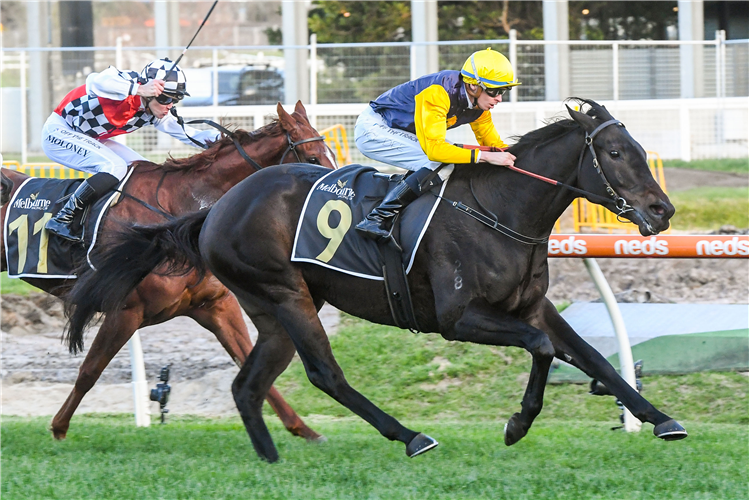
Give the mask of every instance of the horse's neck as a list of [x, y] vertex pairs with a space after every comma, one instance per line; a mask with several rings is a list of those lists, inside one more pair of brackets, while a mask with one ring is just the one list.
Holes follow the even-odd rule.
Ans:
[[[227, 146], [226, 152], [218, 156], [209, 169], [205, 170], [205, 181], [207, 186], [213, 186], [223, 194], [257, 170], [240, 155], [235, 145]], [[278, 164], [283, 153], [283, 136], [274, 136], [255, 141], [244, 147], [245, 151], [250, 158], [263, 167]]]
[[[484, 184], [486, 194], [483, 199], [488, 197], [494, 201], [499, 221], [528, 236], [541, 237], [548, 235], [556, 222], [575, 197], [574, 193], [561, 187], [515, 172], [495, 170], [489, 173], [490, 180]], [[566, 144], [557, 143], [541, 150], [535, 148], [518, 158], [514, 164], [519, 168], [564, 183], [575, 183], [577, 164], [582, 141], [570, 141]], [[498, 193], [493, 197], [489, 193]], [[504, 167], [494, 167], [499, 170]]]

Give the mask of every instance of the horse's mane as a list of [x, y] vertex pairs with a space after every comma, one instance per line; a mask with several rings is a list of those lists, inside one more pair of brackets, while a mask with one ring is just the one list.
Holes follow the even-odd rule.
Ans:
[[[517, 139], [517, 142], [509, 148], [509, 152], [517, 157], [526, 153], [535, 148], [560, 138], [576, 130], [580, 130], [580, 124], [569, 118], [554, 117], [545, 126], [527, 133], [521, 136], [515, 136], [510, 139]], [[584, 114], [603, 121], [613, 119], [605, 108], [594, 101], [587, 99], [572, 97], [567, 99], [569, 101], [576, 101], [581, 110], [585, 103], [590, 107]]]
[[[205, 150], [197, 154], [184, 158], [173, 158], [170, 155], [164, 163], [156, 166], [161, 169], [167, 172], [179, 171], [184, 173], [201, 171], [207, 168], [214, 163], [219, 152], [225, 147], [229, 146], [235, 148], [232, 138], [227, 136], [222, 135], [220, 139], [214, 142]], [[279, 120], [275, 119], [270, 123], [256, 130], [250, 132], [240, 129], [233, 130], [234, 137], [243, 145], [261, 140], [265, 138], [280, 136], [284, 131], [280, 124]]]

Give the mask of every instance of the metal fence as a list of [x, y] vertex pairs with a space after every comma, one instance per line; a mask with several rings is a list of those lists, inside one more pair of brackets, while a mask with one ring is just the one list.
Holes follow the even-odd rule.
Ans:
[[[536, 117], [560, 113], [560, 104], [547, 102], [547, 49], [556, 48], [559, 66], [566, 68], [565, 94], [606, 101], [608, 106], [633, 114], [632, 120], [642, 121], [648, 140], [659, 136], [663, 144], [647, 145], [666, 158], [747, 157], [747, 136], [746, 99], [736, 99], [749, 95], [749, 40], [725, 41], [719, 33], [715, 40], [700, 42], [650, 41], [577, 41], [555, 42], [510, 39], [437, 43], [438, 69], [459, 68], [470, 53], [491, 45], [512, 59], [522, 85], [509, 93], [510, 103], [495, 107], [495, 120], [504, 137], [523, 133], [542, 124]], [[226, 65], [265, 65], [283, 73], [283, 48], [307, 50], [311, 84], [308, 111], [320, 129], [341, 123], [352, 141], [354, 120], [364, 104], [389, 88], [415, 77], [415, 49], [424, 43], [388, 43], [384, 44], [314, 44], [299, 46], [194, 47], [189, 50], [181, 64], [185, 68], [204, 67], [217, 69]], [[123, 69], [138, 69], [164, 51], [180, 52], [182, 48], [118, 47], [80, 49], [3, 49], [0, 61], [3, 89], [2, 153], [38, 154], [40, 127], [54, 106], [74, 87], [83, 84], [89, 71], [100, 71], [113, 64]], [[180, 105], [180, 113], [186, 116], [219, 118], [241, 128], [254, 129], [268, 122], [275, 109], [271, 106], [220, 106], [197, 108]], [[149, 128], [125, 137], [127, 144], [151, 159], [159, 160], [167, 154], [186, 155], [192, 150]], [[685, 53], [697, 71], [694, 95], [706, 104], [681, 102]], [[42, 88], [47, 97], [32, 95], [28, 88]], [[77, 66], [90, 64], [75, 73], [65, 69]], [[349, 144], [356, 160], [357, 150]]]

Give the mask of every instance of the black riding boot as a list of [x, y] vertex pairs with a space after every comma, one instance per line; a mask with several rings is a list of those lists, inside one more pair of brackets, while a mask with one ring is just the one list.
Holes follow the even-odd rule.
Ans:
[[397, 184], [395, 188], [387, 194], [379, 206], [374, 209], [356, 226], [356, 230], [362, 233], [362, 235], [373, 239], [385, 238], [390, 235], [395, 217], [410, 203], [416, 199], [424, 192], [441, 183], [441, 181], [431, 169], [423, 168], [407, 176]]
[[114, 176], [107, 173], [101, 172], [82, 182], [63, 207], [45, 226], [46, 230], [64, 239], [76, 242], [82, 241], [82, 236], [73, 234], [71, 227], [74, 218], [86, 208], [90, 204], [98, 199], [101, 195], [120, 181]]

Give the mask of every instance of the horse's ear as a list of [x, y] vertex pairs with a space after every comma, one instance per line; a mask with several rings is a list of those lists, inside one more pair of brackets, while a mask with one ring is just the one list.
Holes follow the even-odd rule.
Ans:
[[597, 124], [593, 118], [586, 114], [575, 110], [571, 108], [566, 104], [565, 105], [572, 119], [579, 124], [582, 128], [588, 132], [592, 131], [596, 128]]
[[286, 112], [280, 102], [277, 105], [277, 112], [282, 128], [288, 132], [293, 131], [296, 125], [296, 122], [292, 116]]
[[295, 112], [302, 116], [309, 121], [308, 117], [306, 113], [306, 110], [301, 101], [302, 100], [298, 100], [295, 106]]

